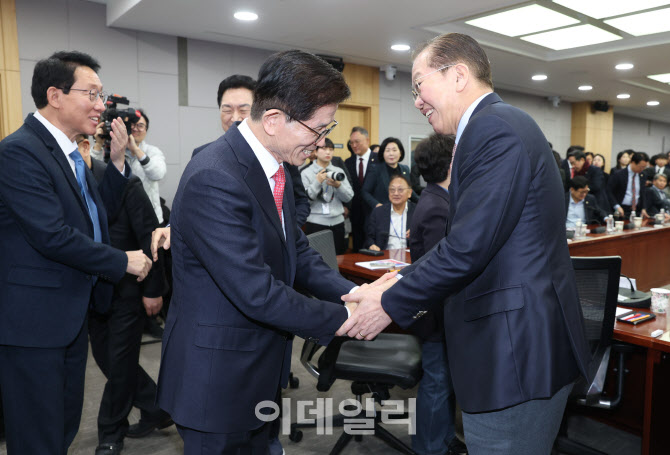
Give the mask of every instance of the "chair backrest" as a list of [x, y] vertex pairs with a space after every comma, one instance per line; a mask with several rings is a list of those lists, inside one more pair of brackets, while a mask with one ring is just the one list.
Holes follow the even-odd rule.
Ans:
[[608, 364], [615, 320], [621, 265], [621, 257], [613, 256], [609, 257], [571, 257], [575, 274], [577, 287], [584, 320], [586, 338], [591, 350], [590, 376], [594, 379], [588, 383], [582, 380], [575, 387], [575, 393], [594, 397], [602, 392]]
[[311, 247], [315, 250], [320, 253], [325, 263], [334, 270], [338, 272], [339, 268], [337, 262], [336, 252], [333, 234], [331, 230], [325, 230], [307, 235], [307, 238]]
[[[335, 271], [339, 271], [336, 255], [333, 233], [329, 230], [325, 230], [307, 235], [309, 245], [321, 255], [325, 263]], [[323, 347], [311, 341], [305, 340], [303, 346], [301, 357], [301, 362], [308, 372], [318, 379], [320, 375], [319, 368], [315, 361], [315, 356]]]

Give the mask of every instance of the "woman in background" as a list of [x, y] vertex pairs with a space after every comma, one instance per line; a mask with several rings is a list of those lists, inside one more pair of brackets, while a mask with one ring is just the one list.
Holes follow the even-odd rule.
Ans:
[[[381, 158], [378, 165], [369, 168], [362, 191], [363, 198], [367, 205], [372, 209], [381, 205], [388, 201], [388, 190], [391, 177], [399, 174], [409, 181], [410, 177], [410, 172], [409, 167], [399, 163], [404, 159], [405, 153], [404, 148], [400, 140], [396, 138], [390, 137], [384, 140], [380, 146], [379, 153]], [[416, 202], [419, 198], [413, 197], [412, 201]]]

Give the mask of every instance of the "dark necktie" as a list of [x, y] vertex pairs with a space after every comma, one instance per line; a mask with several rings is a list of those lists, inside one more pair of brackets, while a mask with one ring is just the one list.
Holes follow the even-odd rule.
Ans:
[[83, 158], [78, 150], [75, 150], [69, 154], [70, 158], [75, 162], [76, 179], [80, 189], [81, 194], [84, 199], [88, 209], [89, 216], [93, 224], [94, 236], [94, 240], [97, 242], [101, 242], [101, 231], [97, 207], [89, 191], [86, 179], [85, 169], [87, 168]]
[[277, 208], [279, 216], [281, 223], [282, 217], [283, 197], [285, 185], [285, 174], [283, 164], [280, 164], [278, 171], [274, 175], [275, 184], [273, 193], [275, 204]]
[[637, 174], [633, 174], [632, 183], [632, 198], [631, 209], [632, 211], [636, 211], [636, 186]]
[[359, 161], [358, 174], [359, 182], [361, 186], [363, 185], [364, 181], [364, 169], [363, 158], [361, 157], [359, 157]]

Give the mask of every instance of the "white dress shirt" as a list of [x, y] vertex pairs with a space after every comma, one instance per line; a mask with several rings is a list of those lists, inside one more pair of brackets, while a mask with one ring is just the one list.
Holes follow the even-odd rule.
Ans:
[[[274, 176], [278, 170], [280, 165], [270, 152], [263, 146], [250, 129], [247, 123], [247, 118], [237, 127], [239, 131], [247, 142], [258, 160], [259, 161], [268, 181], [271, 193], [274, 194], [275, 182]], [[286, 233], [284, 221], [285, 219], [284, 209], [282, 206], [282, 214], [281, 221], [285, 239], [286, 237]], [[285, 191], [293, 189], [291, 188], [285, 188]]]

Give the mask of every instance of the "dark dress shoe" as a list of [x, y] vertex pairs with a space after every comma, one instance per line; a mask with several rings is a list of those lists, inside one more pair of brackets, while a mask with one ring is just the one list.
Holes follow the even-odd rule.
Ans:
[[146, 436], [156, 429], [163, 429], [175, 424], [167, 413], [163, 412], [160, 418], [155, 420], [145, 420], [141, 419], [138, 423], [129, 426], [126, 436], [132, 438], [140, 438]]
[[95, 455], [120, 455], [123, 448], [123, 442], [119, 442], [117, 443], [102, 443], [96, 448]]

